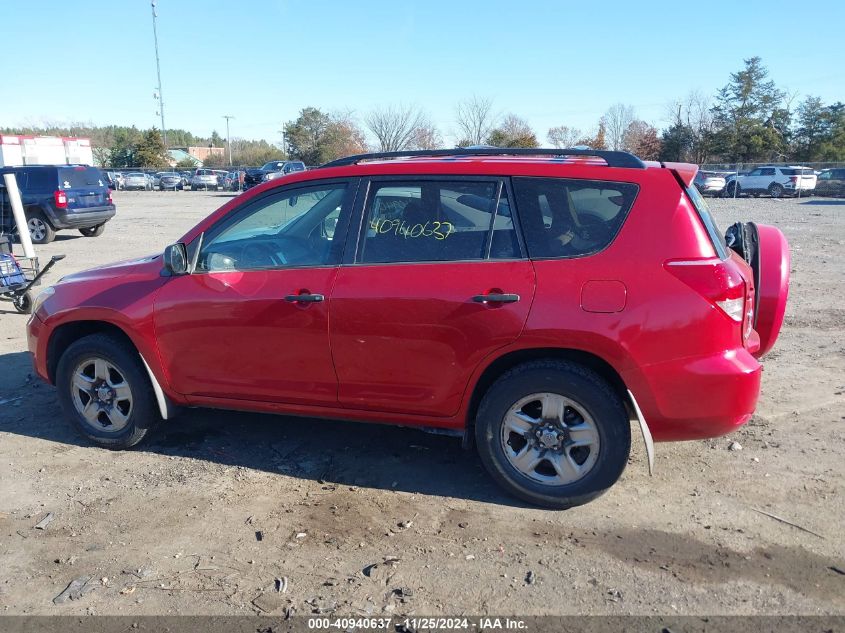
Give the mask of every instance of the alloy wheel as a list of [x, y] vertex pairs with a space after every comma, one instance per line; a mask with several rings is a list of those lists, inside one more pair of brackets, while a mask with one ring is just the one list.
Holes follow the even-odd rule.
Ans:
[[132, 411], [133, 399], [132, 391], [122, 370], [113, 363], [102, 358], [95, 357], [84, 360], [78, 364], [72, 375], [71, 391], [73, 404], [87, 425], [100, 432], [115, 433], [119, 432], [127, 426]]
[[532, 394], [519, 400], [509, 409], [503, 421], [500, 438], [502, 450], [511, 466], [522, 475], [532, 481], [552, 486], [559, 486], [573, 483], [587, 475], [596, 464], [600, 448], [600, 437], [595, 422], [583, 406], [572, 399], [559, 394], [547, 392]]
[[33, 241], [39, 242], [45, 239], [47, 234], [47, 227], [44, 221], [36, 217], [28, 219], [27, 224], [31, 237]]

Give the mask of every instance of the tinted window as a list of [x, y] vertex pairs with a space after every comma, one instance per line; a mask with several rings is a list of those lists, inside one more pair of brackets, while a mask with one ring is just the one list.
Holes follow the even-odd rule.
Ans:
[[[505, 198], [497, 205], [501, 184], [496, 182], [437, 181], [405, 182], [393, 181], [389, 183], [373, 183], [370, 191], [365, 218], [365, 232], [358, 261], [365, 263], [479, 260], [489, 256], [495, 258], [518, 257], [518, 247], [509, 206]], [[491, 241], [491, 225], [494, 230]]]
[[305, 167], [303, 163], [288, 163], [284, 168], [284, 172], [287, 173], [300, 171], [304, 171]]
[[73, 188], [100, 187], [105, 186], [103, 175], [98, 169], [91, 167], [71, 167], [67, 168], [60, 168], [58, 171], [58, 179], [60, 188], [68, 189]]
[[781, 171], [784, 175], [790, 176], [801, 175], [813, 175], [813, 170], [809, 169], [782, 168]]
[[300, 266], [315, 266], [333, 264], [339, 261], [343, 244], [333, 240], [340, 221], [347, 185], [342, 183], [288, 190], [275, 193], [249, 205], [241, 212], [236, 212], [225, 219], [206, 235], [197, 266], [199, 271], [253, 270]]
[[766, 176], [775, 175], [775, 169], [773, 168], [764, 168], [760, 170], [760, 175]]
[[[18, 183], [20, 188], [32, 191], [39, 191], [54, 190], [58, 185], [55, 169], [27, 169], [17, 173]], [[25, 176], [25, 181], [21, 178]]]
[[635, 184], [565, 179], [515, 178], [513, 182], [516, 200], [530, 256], [534, 258], [552, 258], [581, 256], [597, 252], [609, 245], [619, 231], [635, 199], [638, 189]]

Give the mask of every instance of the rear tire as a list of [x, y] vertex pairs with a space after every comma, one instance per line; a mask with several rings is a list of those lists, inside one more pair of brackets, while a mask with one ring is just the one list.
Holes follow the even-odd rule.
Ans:
[[65, 415], [82, 436], [99, 446], [115, 450], [126, 449], [138, 444], [161, 419], [149, 377], [137, 351], [127, 342], [109, 334], [94, 334], [82, 338], [70, 345], [59, 360], [56, 375], [56, 384], [59, 400]]
[[105, 225], [105, 223], [92, 227], [80, 228], [79, 231], [83, 236], [88, 237], [97, 237], [103, 234]]
[[51, 242], [55, 239], [56, 232], [41, 210], [37, 210], [27, 215], [27, 224], [32, 242], [36, 244], [47, 244]]
[[548, 360], [532, 362], [517, 366], [504, 374], [488, 390], [481, 402], [476, 419], [475, 438], [481, 460], [490, 475], [509, 493], [530, 503], [551, 508], [564, 509], [586, 503], [600, 496], [616, 482], [624, 470], [630, 451], [631, 435], [629, 418], [619, 395], [595, 372], [573, 362]]
[[768, 189], [769, 193], [772, 198], [781, 198], [784, 192], [784, 188], [779, 184], [775, 183], [775, 184], [770, 185]]

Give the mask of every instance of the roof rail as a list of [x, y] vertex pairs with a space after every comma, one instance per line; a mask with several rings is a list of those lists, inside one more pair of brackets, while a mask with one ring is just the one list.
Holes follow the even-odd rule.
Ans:
[[570, 156], [582, 156], [597, 157], [603, 159], [609, 167], [644, 169], [646, 166], [641, 159], [630, 153], [622, 151], [597, 150], [576, 148], [559, 149], [539, 148], [500, 148], [479, 147], [451, 149], [403, 151], [368, 153], [349, 156], [325, 163], [322, 168], [354, 165], [364, 161], [381, 159], [415, 157], [460, 157], [483, 156], [547, 156], [555, 158], [562, 158]]

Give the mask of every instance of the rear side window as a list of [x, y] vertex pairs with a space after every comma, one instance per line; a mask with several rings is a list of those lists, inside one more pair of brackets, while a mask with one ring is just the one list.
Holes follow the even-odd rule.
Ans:
[[388, 183], [373, 183], [368, 198], [363, 239], [357, 262], [365, 263], [462, 261], [471, 260], [513, 258], [519, 256], [518, 244], [510, 210], [500, 182], [440, 181], [392, 181]]
[[40, 191], [55, 190], [58, 185], [56, 181], [56, 174], [55, 170], [51, 169], [36, 168], [23, 170], [18, 173], [18, 183], [20, 188], [32, 191]]
[[58, 169], [58, 175], [59, 187], [66, 189], [105, 186], [103, 176], [98, 169], [91, 167], [69, 167]]
[[637, 195], [638, 187], [634, 184], [570, 179], [524, 178], [513, 178], [513, 185], [517, 205], [530, 257], [539, 259], [576, 257], [596, 253], [609, 245], [618, 233]]
[[695, 186], [686, 188], [686, 192], [697, 212], [707, 232], [720, 259], [726, 259], [728, 255], [726, 246], [722, 232], [720, 231], [704, 198]]

